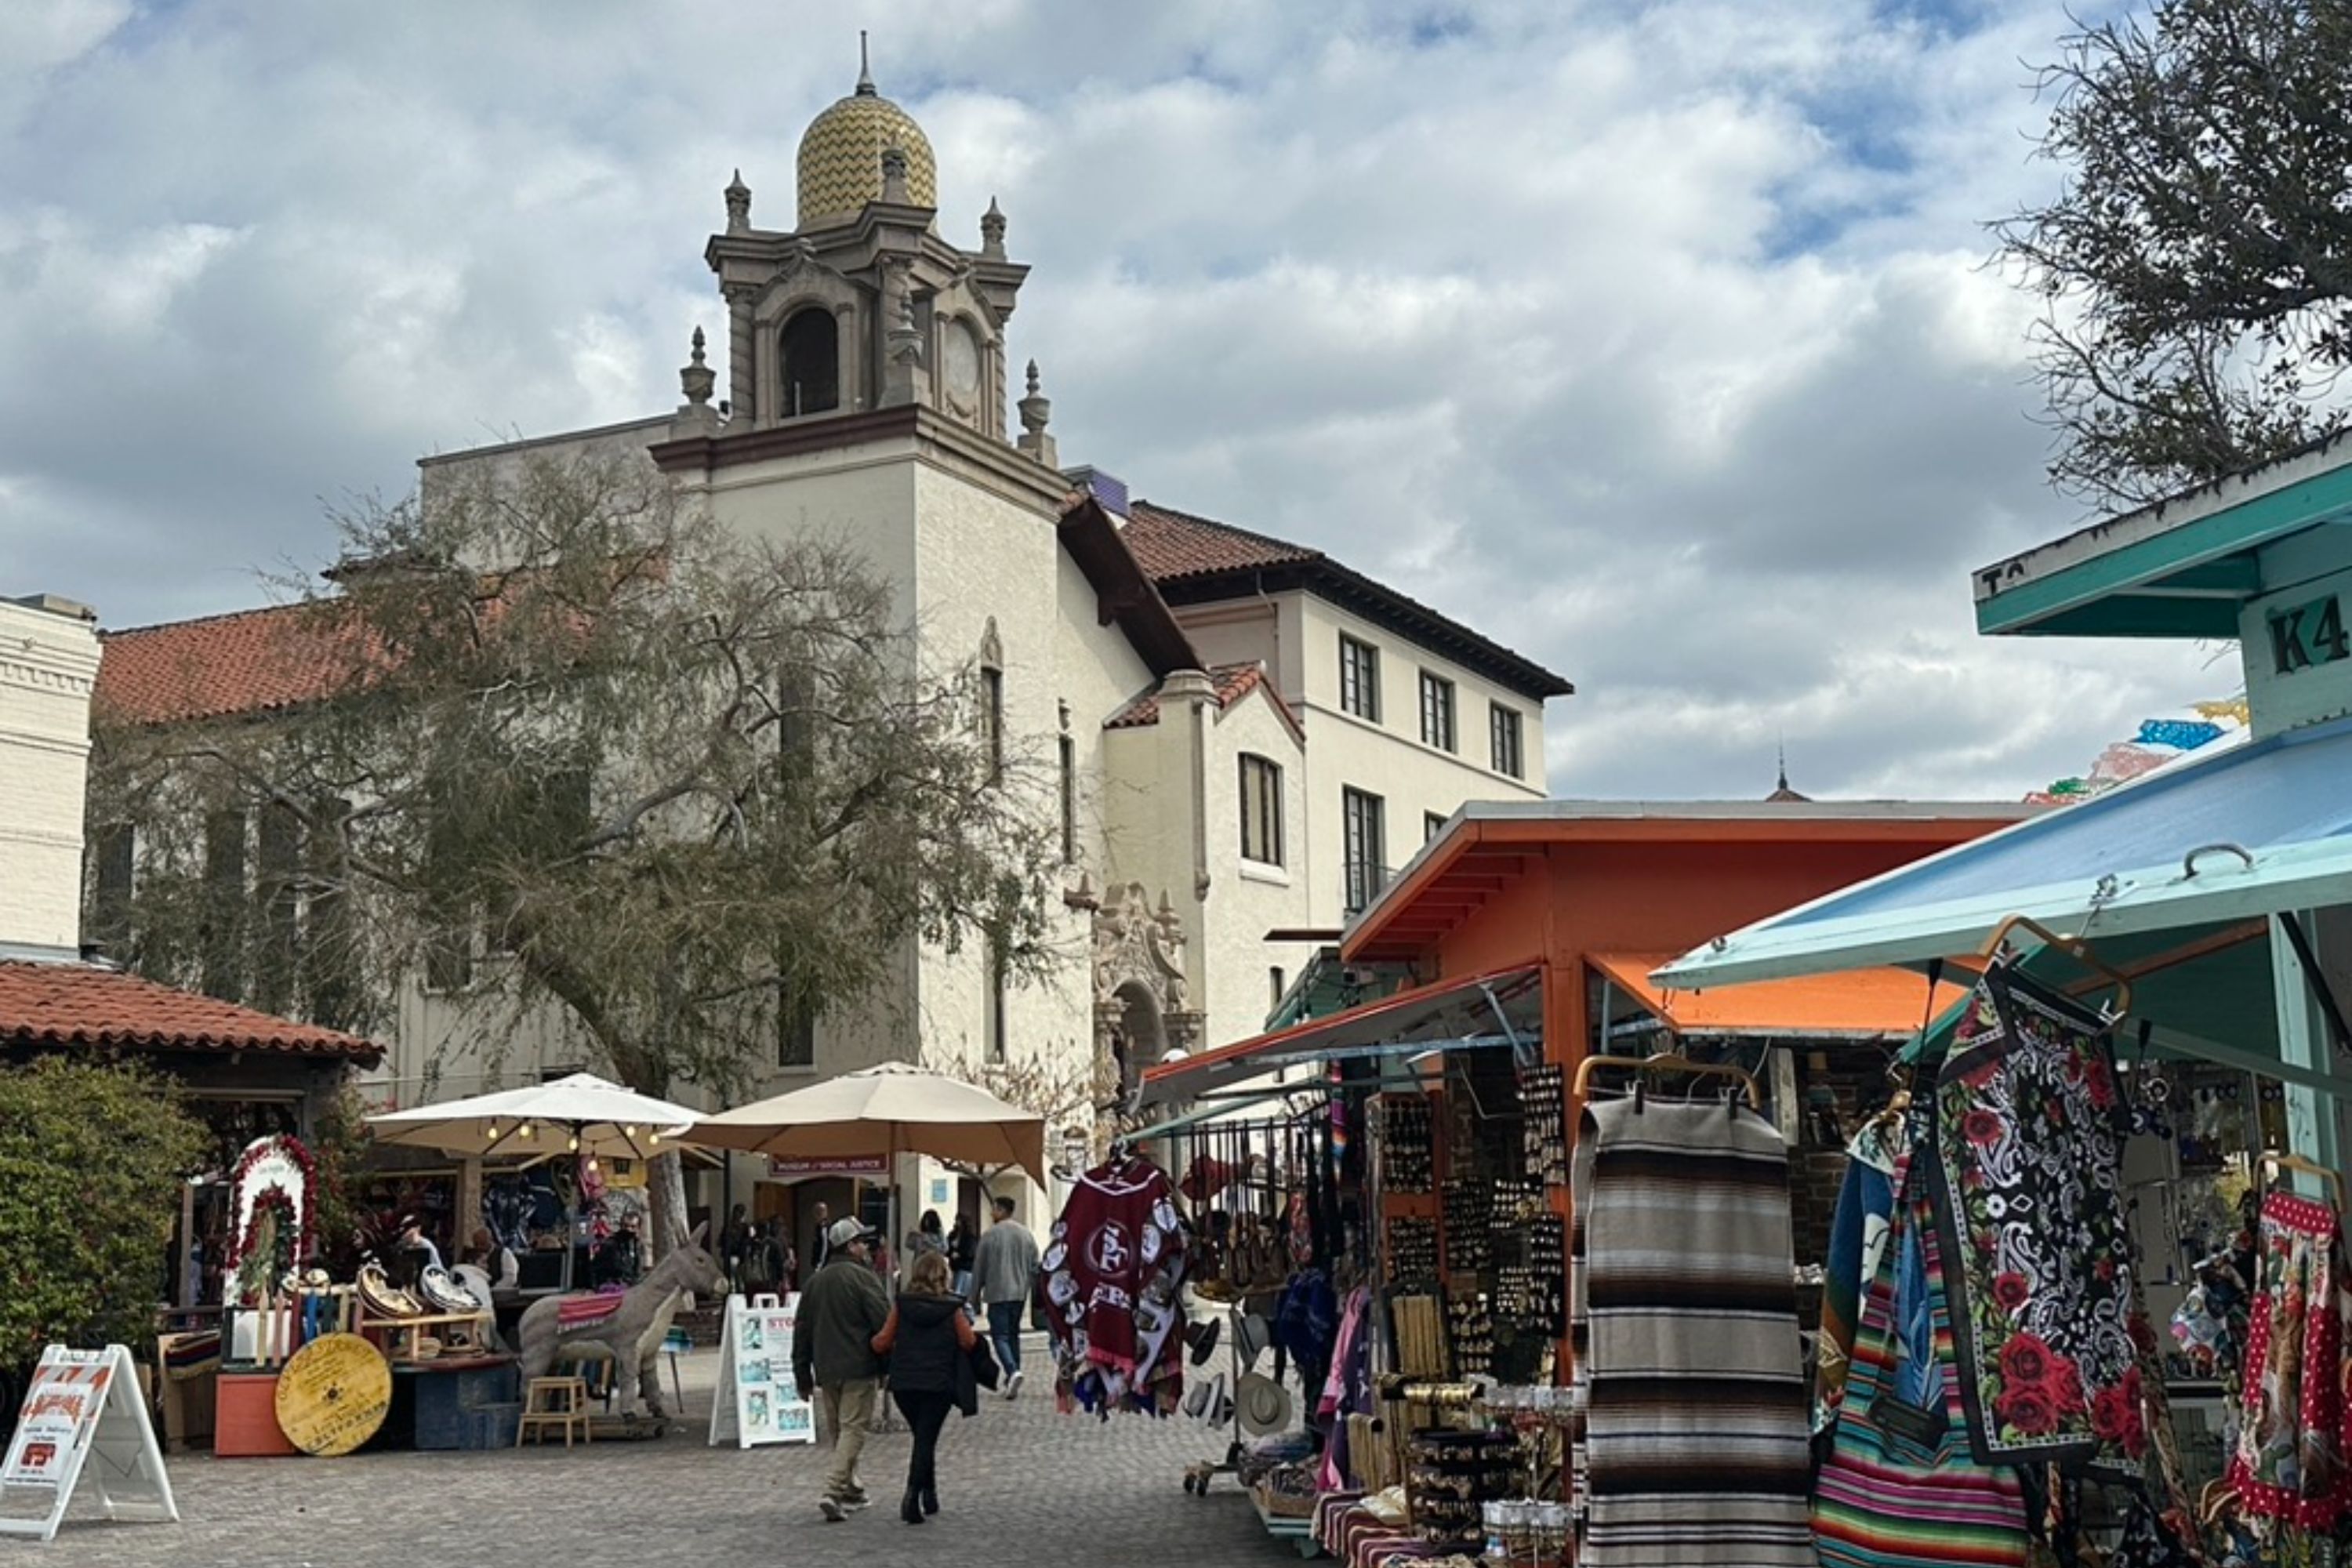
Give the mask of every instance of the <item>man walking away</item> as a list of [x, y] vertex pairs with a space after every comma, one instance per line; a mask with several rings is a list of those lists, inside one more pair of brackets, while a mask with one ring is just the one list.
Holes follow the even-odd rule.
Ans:
[[1010, 1197], [999, 1195], [992, 1200], [993, 1224], [976, 1246], [974, 1269], [981, 1298], [985, 1306], [992, 1346], [1004, 1374], [1004, 1397], [1016, 1397], [1022, 1382], [1020, 1342], [1024, 1316], [1028, 1310], [1039, 1261], [1039, 1249], [1032, 1233], [1013, 1218], [1014, 1205]]
[[838, 1522], [868, 1501], [856, 1479], [856, 1468], [875, 1411], [882, 1364], [871, 1342], [888, 1319], [889, 1309], [883, 1282], [870, 1264], [874, 1234], [853, 1217], [844, 1217], [825, 1232], [826, 1260], [810, 1280], [801, 1298], [793, 1344], [794, 1383], [803, 1398], [814, 1397], [821, 1423], [831, 1436], [835, 1455], [818, 1506], [827, 1521]]

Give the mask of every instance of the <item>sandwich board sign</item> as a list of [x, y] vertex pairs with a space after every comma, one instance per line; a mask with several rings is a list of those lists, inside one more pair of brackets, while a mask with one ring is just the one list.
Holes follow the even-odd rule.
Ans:
[[730, 1296], [725, 1316], [718, 1384], [714, 1393], [709, 1445], [716, 1446], [732, 1438], [740, 1448], [775, 1443], [814, 1443], [815, 1428], [813, 1405], [799, 1396], [793, 1379], [793, 1345], [799, 1294], [779, 1300], [774, 1295]]
[[95, 1352], [47, 1346], [33, 1373], [14, 1434], [0, 1464], [0, 1536], [31, 1536], [46, 1542], [54, 1538], [79, 1482], [88, 1476], [110, 1521], [177, 1522], [179, 1515], [147, 1408], [139, 1394], [136, 1375], [128, 1348], [117, 1343]]

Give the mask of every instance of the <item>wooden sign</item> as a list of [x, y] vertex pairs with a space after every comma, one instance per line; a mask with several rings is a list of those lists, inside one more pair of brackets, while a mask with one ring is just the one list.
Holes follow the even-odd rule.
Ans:
[[117, 1343], [94, 1352], [47, 1346], [34, 1372], [13, 1436], [0, 1465], [0, 1534], [53, 1539], [82, 1477], [90, 1475], [108, 1520], [170, 1522], [180, 1518], [128, 1349]]
[[392, 1393], [392, 1373], [382, 1353], [369, 1341], [352, 1333], [334, 1333], [316, 1339], [296, 1352], [280, 1371], [273, 1400], [279, 1428], [295, 1447], [312, 1456], [337, 1457], [355, 1451], [380, 1430], [388, 1414]]
[[793, 1344], [799, 1296], [796, 1292], [780, 1303], [773, 1295], [729, 1297], [721, 1343], [721, 1358], [708, 1442], [714, 1447], [732, 1437], [740, 1447], [779, 1443], [814, 1443], [815, 1430], [813, 1405], [800, 1398], [793, 1378]]

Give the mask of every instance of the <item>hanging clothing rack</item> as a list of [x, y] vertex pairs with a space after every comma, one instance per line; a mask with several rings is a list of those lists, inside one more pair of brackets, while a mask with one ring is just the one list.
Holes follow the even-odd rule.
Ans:
[[1718, 1077], [1732, 1080], [1741, 1088], [1751, 1110], [1761, 1110], [1761, 1093], [1752, 1075], [1735, 1065], [1697, 1061], [1676, 1053], [1658, 1053], [1647, 1057], [1587, 1056], [1579, 1064], [1572, 1083], [1572, 1094], [1579, 1101], [1589, 1098], [1590, 1080], [1594, 1070], [1602, 1068], [1628, 1070], [1643, 1076], [1655, 1072], [1667, 1072], [1701, 1077]]

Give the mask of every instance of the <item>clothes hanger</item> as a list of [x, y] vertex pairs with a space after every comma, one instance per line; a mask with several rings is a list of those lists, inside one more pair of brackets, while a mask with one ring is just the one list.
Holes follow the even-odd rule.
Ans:
[[2263, 1151], [2261, 1158], [2267, 1186], [2270, 1178], [2282, 1172], [2293, 1171], [2311, 1175], [2334, 1188], [2338, 1206], [2342, 1205], [2344, 1195], [2344, 1183], [2340, 1173], [2301, 1155], [2277, 1151]]
[[1590, 1055], [1579, 1062], [1572, 1086], [1573, 1095], [1580, 1100], [1587, 1099], [1591, 1076], [1597, 1067], [1622, 1068], [1643, 1076], [1654, 1071], [1677, 1072], [1694, 1076], [1731, 1079], [1744, 1092], [1750, 1109], [1760, 1110], [1760, 1092], [1753, 1077], [1744, 1069], [1729, 1064], [1698, 1062], [1680, 1054], [1661, 1052], [1645, 1058]]
[[2130, 979], [2120, 970], [2098, 958], [2089, 943], [2078, 937], [2064, 936], [2026, 915], [2013, 913], [1998, 923], [1978, 954], [1988, 961], [1999, 955], [2011, 932], [2021, 929], [2039, 938], [2046, 945], [2075, 960], [2079, 963], [2107, 979], [2116, 988], [2115, 1014], [2121, 1015], [2128, 1012], [2132, 988]]

